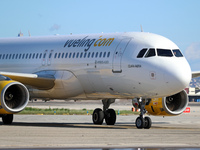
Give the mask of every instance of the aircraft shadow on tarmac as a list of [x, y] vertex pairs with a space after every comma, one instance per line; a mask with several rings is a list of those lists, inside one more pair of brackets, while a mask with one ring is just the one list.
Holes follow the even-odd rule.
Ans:
[[[99, 125], [95, 125], [92, 123], [50, 123], [52, 122], [42, 123], [42, 122], [40, 123], [36, 122], [38, 123], [28, 122], [15, 122], [10, 125], [6, 125], [9, 126], [24, 126], [41, 127], [50, 127], [67, 128], [100, 128], [98, 129], [102, 128], [115, 129], [137, 129], [135, 125], [132, 122], [128, 123], [130, 122], [122, 123], [118, 123], [114, 125], [105, 125], [107, 124]], [[165, 124], [169, 124], [166, 122], [157, 122], [152, 124], [156, 124], [157, 125], [152, 127], [154, 128], [162, 128], [162, 126], [159, 127], [159, 125]], [[5, 125], [2, 123], [0, 123], [0, 126]]]
[[[110, 124], [110, 126], [105, 124], [101, 125], [95, 125], [91, 123], [92, 124], [88, 123], [37, 123], [39, 122], [35, 123], [21, 122], [14, 122], [16, 123], [12, 123], [12, 125], [6, 125], [9, 126], [24, 126], [41, 127], [50, 127], [67, 128], [102, 128], [106, 129], [104, 128], [115, 129], [127, 129], [133, 127], [131, 128], [136, 128], [135, 125], [131, 124], [129, 125], [125, 124], [127, 125], [115, 125], [111, 126]], [[0, 125], [3, 125], [1, 122]]]

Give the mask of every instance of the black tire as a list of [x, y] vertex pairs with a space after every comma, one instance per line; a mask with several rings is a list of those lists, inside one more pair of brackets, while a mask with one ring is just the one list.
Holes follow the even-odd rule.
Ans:
[[145, 117], [144, 120], [145, 124], [144, 122], [144, 128], [147, 129], [151, 128], [152, 122], [150, 117]]
[[13, 120], [13, 114], [8, 114], [2, 117], [3, 124], [10, 125], [8, 124], [12, 124]]
[[92, 115], [93, 123], [96, 124], [101, 125], [103, 123], [104, 117], [104, 111], [103, 113], [102, 109], [98, 108], [96, 109], [95, 109]]
[[135, 122], [137, 128], [140, 129], [144, 128], [144, 122], [145, 122], [143, 118], [142, 117], [138, 117]]
[[106, 109], [105, 116], [105, 120], [107, 125], [114, 125], [116, 121], [116, 113], [114, 109], [108, 109], [107, 111]]

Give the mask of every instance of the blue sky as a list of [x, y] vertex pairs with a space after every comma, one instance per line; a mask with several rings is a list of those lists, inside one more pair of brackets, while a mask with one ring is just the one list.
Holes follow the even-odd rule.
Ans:
[[193, 71], [200, 70], [200, 8], [200, 0], [0, 0], [0, 37], [15, 37], [21, 30], [24, 36], [28, 36], [28, 32], [29, 30], [32, 36], [38, 36], [58, 34], [63, 35], [73, 33], [73, 34], [92, 33], [98, 33], [140, 31], [140, 24], [145, 32], [150, 32], [162, 35], [170, 39], [178, 45], [188, 60]]

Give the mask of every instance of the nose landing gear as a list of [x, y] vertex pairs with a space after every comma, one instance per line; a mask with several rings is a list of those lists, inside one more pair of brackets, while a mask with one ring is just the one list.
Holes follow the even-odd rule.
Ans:
[[140, 111], [140, 113], [139, 118], [138, 116], [135, 122], [136, 126], [138, 129], [143, 129], [141, 128], [147, 129], [151, 128], [152, 122], [150, 118], [151, 117], [144, 117], [144, 115], [146, 112], [145, 108], [146, 102], [146, 100], [141, 98], [138, 100]]

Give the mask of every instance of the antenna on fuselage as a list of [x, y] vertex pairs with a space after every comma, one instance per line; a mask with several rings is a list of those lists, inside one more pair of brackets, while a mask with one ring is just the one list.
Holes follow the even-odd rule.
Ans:
[[140, 24], [141, 32], [143, 32], [142, 24], [141, 26]]
[[29, 38], [31, 35], [29, 30], [28, 29]]

